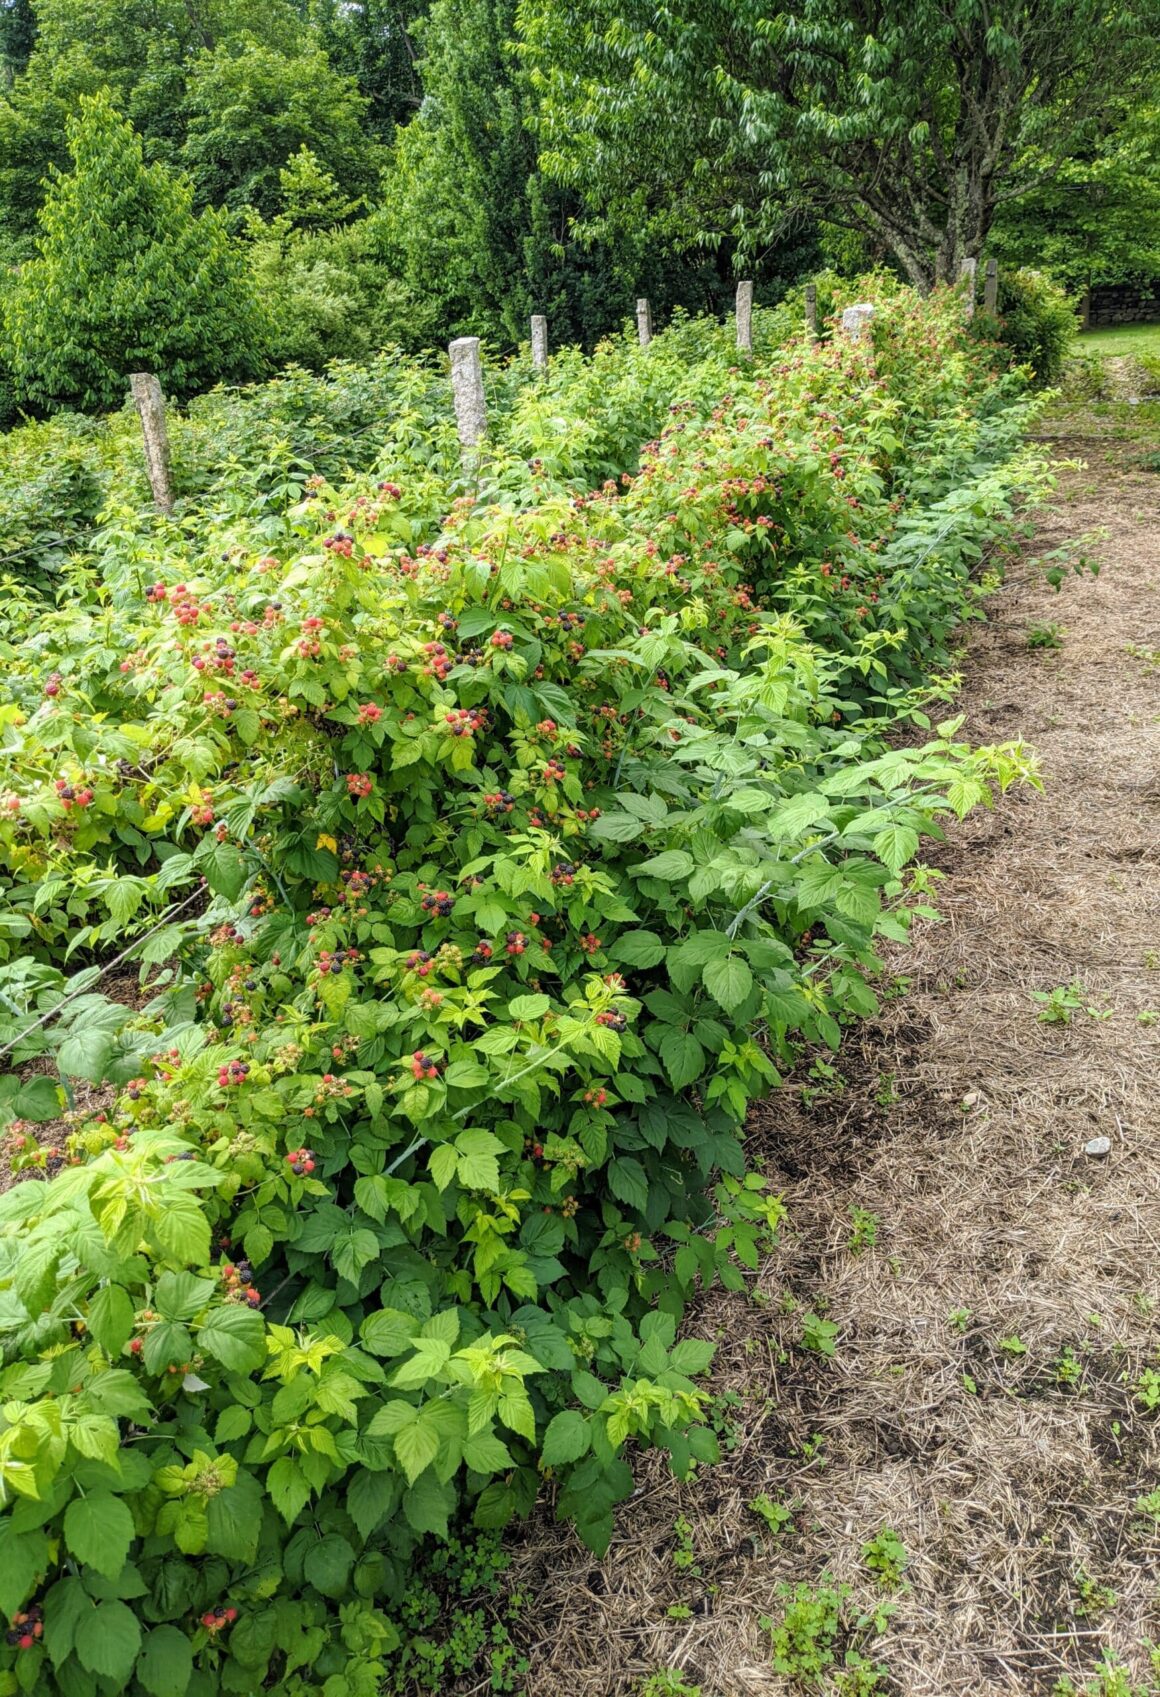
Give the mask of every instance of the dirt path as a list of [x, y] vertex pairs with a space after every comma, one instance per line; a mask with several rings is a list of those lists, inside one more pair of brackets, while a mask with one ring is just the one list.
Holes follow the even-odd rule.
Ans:
[[[1126, 650], [1160, 648], [1160, 477], [1138, 469], [1139, 446], [1098, 437], [1134, 415], [1122, 406], [1073, 423], [1059, 451], [1086, 456], [1087, 470], [1067, 472], [1036, 539], [1038, 553], [1106, 524], [1100, 578], [1070, 579], [1057, 597], [1028, 559], [1016, 565], [969, 644], [966, 730], [978, 742], [1023, 736], [1040, 751], [1047, 794], [1012, 798], [959, 828], [939, 855], [943, 920], [896, 962], [911, 984], [837, 1059], [844, 1082], [808, 1103], [788, 1087], [764, 1105], [754, 1128], [754, 1154], [785, 1193], [793, 1232], [759, 1276], [756, 1301], [713, 1298], [699, 1324], [720, 1343], [713, 1384], [728, 1450], [722, 1465], [683, 1488], [655, 1468], [622, 1514], [609, 1557], [597, 1564], [565, 1529], [540, 1528], [517, 1556], [513, 1583], [528, 1596], [529, 1697], [622, 1697], [665, 1668], [687, 1683], [655, 1683], [648, 1696], [754, 1697], [816, 1689], [775, 1673], [760, 1617], [783, 1612], [782, 1583], [849, 1583], [845, 1622], [884, 1597], [861, 1561], [862, 1543], [891, 1526], [910, 1558], [894, 1615], [867, 1651], [887, 1674], [850, 1692], [929, 1697], [1083, 1690], [1107, 1651], [1151, 1692], [1147, 1638], [1160, 1639], [1160, 1517], [1137, 1513], [1137, 1499], [1160, 1488], [1160, 1419], [1133, 1393], [1145, 1369], [1160, 1367], [1160, 1025], [1139, 1018], [1160, 1005], [1160, 671]], [[1041, 1023], [1031, 994], [1078, 981], [1084, 989], [1070, 1023]], [[832, 1361], [801, 1348], [803, 1314], [812, 1310], [840, 1328]], [[795, 1511], [792, 1529], [773, 1536], [745, 1505], [760, 1492]], [[1054, 620], [1065, 628], [1061, 649], [1029, 650], [1027, 628]], [[876, 1218], [861, 1229], [877, 1241], [851, 1248], [855, 1207]], [[1097, 1136], [1111, 1140], [1104, 1159], [1083, 1152]], [[1091, 1685], [1109, 1697], [1128, 1697], [1129, 1686]]]

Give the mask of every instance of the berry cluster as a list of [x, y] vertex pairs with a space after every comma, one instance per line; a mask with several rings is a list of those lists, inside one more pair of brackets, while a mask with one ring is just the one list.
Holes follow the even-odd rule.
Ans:
[[44, 1629], [42, 1608], [38, 1605], [31, 1605], [25, 1610], [17, 1611], [12, 1617], [12, 1624], [5, 1638], [9, 1645], [21, 1650], [32, 1649], [42, 1638]]
[[352, 797], [365, 798], [371, 794], [374, 786], [374, 780], [371, 775], [353, 773], [347, 775], [345, 780], [348, 791]]
[[510, 956], [520, 956], [526, 951], [528, 940], [525, 934], [520, 931], [516, 930], [506, 934], [505, 941], [505, 952]]
[[423, 652], [429, 656], [427, 665], [423, 669], [423, 674], [435, 677], [439, 681], [444, 681], [452, 670], [455, 663], [454, 659], [448, 652], [444, 644], [437, 642], [428, 642], [423, 645]]
[[340, 556], [348, 558], [353, 554], [354, 539], [350, 534], [342, 530], [337, 530], [323, 541], [324, 548]]
[[304, 1147], [287, 1152], [285, 1160], [294, 1176], [307, 1176], [315, 1170], [313, 1151]]
[[490, 641], [492, 647], [503, 651], [510, 650], [513, 646], [514, 639], [511, 633], [498, 629], [491, 637]]
[[624, 1015], [610, 1010], [598, 1013], [596, 1017], [596, 1023], [618, 1033], [624, 1032], [627, 1028], [627, 1020]]
[[45, 683], [43, 692], [46, 697], [53, 698], [60, 694], [62, 678], [59, 671], [54, 671], [49, 676]]
[[440, 1069], [439, 1063], [431, 1058], [422, 1049], [414, 1052], [411, 1059], [411, 1069], [414, 1077], [418, 1080], [426, 1079], [431, 1080], [438, 1078]]
[[420, 977], [427, 977], [433, 969], [434, 963], [434, 957], [431, 952], [424, 950], [414, 950], [409, 953], [405, 962], [407, 969], [414, 972]]
[[83, 809], [90, 805], [94, 798], [94, 791], [88, 787], [76, 788], [64, 780], [57, 780], [55, 785], [58, 796], [66, 811], [74, 807]]
[[234, 1060], [219, 1068], [217, 1080], [219, 1087], [226, 1088], [241, 1085], [249, 1074], [250, 1068], [248, 1063], [240, 1060]]
[[453, 911], [455, 899], [453, 895], [443, 890], [429, 891], [422, 896], [420, 905], [425, 912], [433, 914], [439, 917], [449, 917]]
[[515, 804], [515, 799], [511, 792], [504, 790], [485, 793], [483, 797], [484, 806], [489, 816], [498, 817], [511, 814]]
[[375, 703], [371, 702], [360, 705], [357, 716], [359, 725], [373, 724], [382, 718], [383, 709]]
[[211, 1634], [215, 1635], [231, 1626], [238, 1619], [238, 1611], [235, 1607], [219, 1605], [206, 1611], [200, 1618], [202, 1626], [206, 1628]]
[[471, 737], [477, 731], [485, 728], [487, 715], [483, 709], [452, 709], [445, 712], [445, 724], [452, 737]]
[[550, 870], [549, 877], [550, 883], [557, 886], [569, 886], [573, 884], [576, 872], [576, 864], [569, 862], [562, 862]]
[[360, 956], [358, 950], [341, 948], [334, 951], [324, 950], [320, 952], [318, 963], [318, 972], [323, 975], [337, 975], [341, 973], [346, 963], [356, 961]]

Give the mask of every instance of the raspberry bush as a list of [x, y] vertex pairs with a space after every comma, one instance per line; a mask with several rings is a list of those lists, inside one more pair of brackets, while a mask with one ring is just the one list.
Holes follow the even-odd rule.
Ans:
[[[678, 1330], [688, 1300], [716, 1280], [740, 1289], [782, 1213], [742, 1154], [743, 1118], [804, 1042], [837, 1047], [844, 1023], [873, 1011], [880, 939], [901, 940], [930, 883], [916, 859], [923, 837], [1035, 770], [1019, 747], [970, 750], [927, 710], [948, 693], [949, 635], [978, 605], [971, 573], [1011, 533], [1015, 492], [1033, 495], [1044, 474], [1018, 447], [1028, 403], [958, 329], [956, 304], [882, 287], [874, 346], [786, 344], [739, 370], [720, 327], [681, 325], [643, 354], [623, 345], [560, 361], [546, 387], [503, 372], [507, 405], [476, 482], [463, 480], [445, 425], [401, 407], [379, 466], [350, 480], [310, 473], [232, 500], [215, 483], [164, 522], [140, 515], [121, 474], [58, 606], [30, 606], [8, 630], [0, 863], [7, 885], [0, 1096], [22, 1181], [0, 1199], [0, 1603], [11, 1623], [0, 1688], [86, 1697], [308, 1691], [372, 1696], [403, 1649], [408, 1574], [421, 1549], [468, 1523], [492, 1532], [545, 1498], [600, 1552], [640, 1445], [660, 1446], [682, 1476], [717, 1457], [698, 1380], [713, 1351]], [[45, 1149], [30, 1127], [67, 1109], [76, 1079], [113, 1082], [117, 1099]], [[105, 999], [100, 966], [129, 945], [152, 981], [139, 1012]], [[665, 418], [654, 440], [627, 428], [634, 384], [642, 419]]]

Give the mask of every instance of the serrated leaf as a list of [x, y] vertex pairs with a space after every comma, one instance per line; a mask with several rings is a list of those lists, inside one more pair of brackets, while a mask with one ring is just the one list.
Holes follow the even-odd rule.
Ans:
[[631, 870], [633, 876], [648, 876], [667, 882], [676, 882], [684, 880], [693, 872], [695, 864], [692, 856], [683, 850], [668, 850], [647, 860]]
[[131, 1512], [123, 1499], [105, 1490], [92, 1490], [83, 1498], [74, 1498], [66, 1510], [63, 1523], [65, 1540], [70, 1553], [80, 1562], [93, 1567], [108, 1578], [115, 1579], [123, 1569], [134, 1534], [134, 1525]]
[[690, 1034], [673, 1028], [665, 1032], [660, 1044], [660, 1056], [673, 1089], [680, 1090], [693, 1083], [702, 1076], [705, 1066], [705, 1057], [701, 1044]]
[[173, 1625], [159, 1625], [146, 1634], [136, 1665], [136, 1678], [152, 1697], [183, 1697], [189, 1685], [193, 1669], [192, 1647], [186, 1634]]
[[727, 1012], [741, 1005], [751, 992], [753, 984], [752, 974], [748, 965], [737, 954], [724, 959], [712, 961], [704, 969], [703, 980], [707, 989]]
[[657, 934], [648, 930], [637, 930], [622, 934], [612, 944], [609, 951], [611, 958], [625, 965], [648, 969], [658, 964], [665, 956], [665, 945]]
[[123, 1288], [117, 1285], [105, 1285], [95, 1293], [89, 1304], [86, 1320], [89, 1332], [108, 1356], [119, 1355], [132, 1334], [134, 1323], [134, 1311], [132, 1302]]
[[113, 1600], [99, 1603], [88, 1613], [81, 1617], [76, 1627], [75, 1646], [77, 1657], [86, 1670], [105, 1679], [121, 1682], [121, 1690], [126, 1686], [141, 1644], [141, 1630], [136, 1616], [124, 1602]]
[[198, 1349], [215, 1357], [229, 1372], [249, 1373], [263, 1365], [267, 1357], [265, 1323], [259, 1312], [246, 1306], [229, 1304], [214, 1310], [197, 1330]]
[[826, 797], [816, 792], [806, 792], [792, 797], [778, 806], [770, 815], [767, 824], [768, 833], [775, 838], [793, 839], [823, 818], [829, 817], [830, 803]]
[[576, 1461], [586, 1454], [590, 1446], [591, 1430], [589, 1421], [577, 1410], [564, 1410], [553, 1417], [545, 1432], [541, 1449], [541, 1461], [543, 1465], [558, 1466]]

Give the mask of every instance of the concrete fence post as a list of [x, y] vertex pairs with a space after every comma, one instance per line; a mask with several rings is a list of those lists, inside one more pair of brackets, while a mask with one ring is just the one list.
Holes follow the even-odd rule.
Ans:
[[997, 312], [998, 289], [998, 260], [992, 256], [986, 263], [984, 290], [984, 309], [986, 313], [993, 315]]
[[1091, 289], [1084, 291], [1080, 303], [1080, 322], [1082, 331], [1086, 332], [1090, 329], [1091, 306]]
[[546, 371], [548, 364], [548, 333], [547, 316], [535, 313], [531, 318], [531, 350], [533, 367], [541, 371]]
[[960, 264], [959, 283], [963, 288], [964, 293], [963, 304], [964, 321], [970, 322], [973, 318], [975, 310], [977, 259], [970, 257], [964, 257]]
[[805, 322], [807, 338], [812, 341], [817, 339], [818, 335], [817, 318], [817, 285], [811, 282], [805, 285]]
[[752, 315], [753, 311], [754, 283], [750, 280], [738, 281], [736, 293], [736, 342], [738, 350], [752, 355], [753, 349]]
[[841, 325], [844, 334], [854, 341], [862, 340], [869, 330], [875, 314], [875, 307], [870, 303], [859, 303], [848, 307], [842, 312]]
[[172, 513], [174, 503], [170, 481], [170, 456], [164, 396], [158, 376], [147, 372], [130, 373], [131, 392], [139, 414], [142, 430], [147, 471], [154, 501], [159, 511], [165, 514]]
[[648, 346], [652, 338], [652, 316], [650, 303], [647, 298], [643, 297], [636, 301], [636, 317], [639, 343], [642, 347]]
[[481, 357], [481, 345], [479, 337], [462, 337], [451, 342], [448, 349], [451, 363], [451, 377], [459, 440], [464, 449], [474, 448], [486, 433], [487, 419]]

